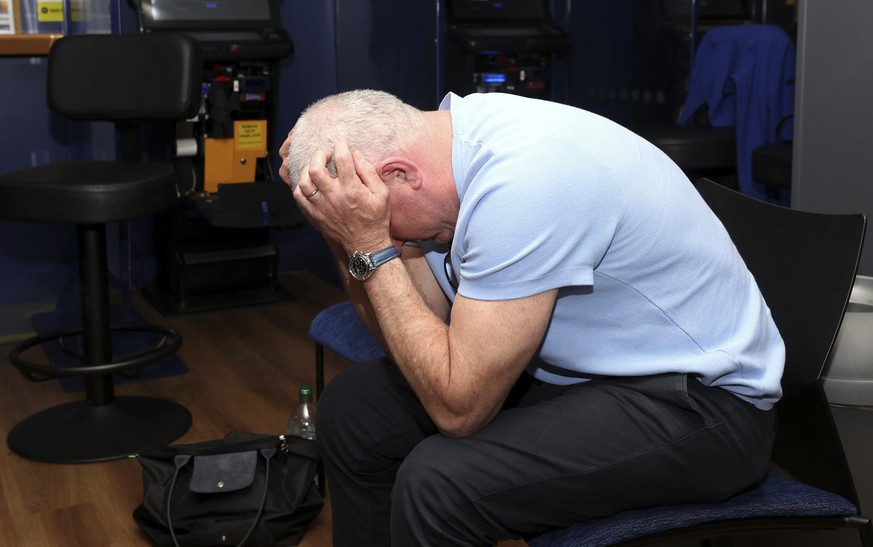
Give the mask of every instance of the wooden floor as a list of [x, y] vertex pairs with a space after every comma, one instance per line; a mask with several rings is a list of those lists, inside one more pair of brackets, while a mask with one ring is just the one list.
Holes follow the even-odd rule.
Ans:
[[[117, 386], [116, 394], [154, 396], [175, 401], [187, 407], [193, 415], [193, 427], [177, 442], [194, 442], [219, 438], [231, 431], [283, 433], [301, 383], [314, 384], [314, 345], [306, 336], [307, 327], [318, 311], [344, 298], [339, 289], [304, 272], [284, 274], [281, 281], [293, 296], [289, 301], [262, 306], [237, 308], [164, 318], [135, 294], [134, 303], [148, 320], [174, 327], [182, 333], [184, 342], [178, 354], [190, 370], [185, 375]], [[8, 361], [10, 345], [0, 346], [0, 433], [4, 439], [0, 456], [0, 546], [143, 546], [149, 544], [130, 516], [142, 497], [142, 479], [138, 462], [126, 459], [94, 464], [63, 465], [32, 462], [12, 453], [5, 444], [6, 435], [17, 422], [48, 407], [82, 398], [82, 394], [63, 391], [57, 381], [35, 383], [25, 380]], [[324, 510], [304, 536], [302, 547], [325, 547], [331, 545], [329, 495]], [[326, 377], [327, 381], [348, 363], [326, 351]], [[500, 543], [501, 547], [515, 547], [527, 545], [521, 541]]]

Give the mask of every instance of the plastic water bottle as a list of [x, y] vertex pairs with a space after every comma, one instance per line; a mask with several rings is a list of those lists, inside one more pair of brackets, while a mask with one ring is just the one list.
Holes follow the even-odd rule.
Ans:
[[288, 424], [288, 434], [311, 440], [316, 440], [316, 407], [312, 400], [312, 391], [309, 385], [304, 384], [300, 387], [299, 394], [299, 403], [290, 417]]

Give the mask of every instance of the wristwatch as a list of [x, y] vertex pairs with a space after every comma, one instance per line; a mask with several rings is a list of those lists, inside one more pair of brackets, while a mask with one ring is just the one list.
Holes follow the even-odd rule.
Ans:
[[360, 281], [364, 281], [368, 279], [379, 266], [401, 255], [400, 251], [394, 245], [373, 253], [366, 253], [362, 251], [355, 251], [349, 259], [348, 266], [349, 273], [356, 279]]

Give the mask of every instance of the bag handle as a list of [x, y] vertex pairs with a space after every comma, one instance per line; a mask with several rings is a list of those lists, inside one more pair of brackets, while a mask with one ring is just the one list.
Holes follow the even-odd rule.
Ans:
[[[265, 484], [261, 499], [260, 506], [252, 524], [242, 539], [236, 547], [242, 547], [248, 539], [255, 529], [262, 516], [266, 501], [269, 488], [270, 462], [276, 453], [276, 449], [262, 449], [258, 452], [265, 457], [266, 462], [265, 473]], [[171, 509], [172, 495], [181, 469], [191, 460], [192, 455], [182, 455], [174, 456], [175, 471], [170, 486], [167, 499], [166, 517], [171, 536], [175, 547], [180, 547], [176, 537], [172, 521], [172, 513]]]

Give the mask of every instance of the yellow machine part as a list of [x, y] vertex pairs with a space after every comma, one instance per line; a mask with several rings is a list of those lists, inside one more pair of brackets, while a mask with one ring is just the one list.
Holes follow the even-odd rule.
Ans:
[[219, 184], [246, 183], [254, 182], [257, 159], [265, 157], [267, 152], [267, 120], [236, 120], [234, 124], [234, 137], [225, 139], [205, 138], [204, 161], [204, 191], [211, 193], [217, 192]]

